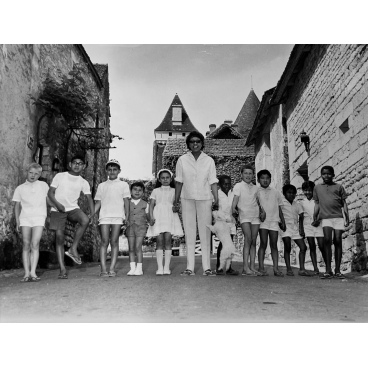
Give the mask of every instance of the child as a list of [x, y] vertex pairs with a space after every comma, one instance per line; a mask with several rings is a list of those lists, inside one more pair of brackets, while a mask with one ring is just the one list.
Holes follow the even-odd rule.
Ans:
[[[64, 262], [64, 247], [65, 236], [64, 232], [67, 219], [68, 220], [79, 225], [75, 232], [72, 246], [65, 254], [78, 264], [82, 263], [79, 255], [77, 249], [79, 242], [88, 226], [92, 221], [92, 216], [94, 213], [94, 206], [88, 182], [80, 176], [85, 167], [85, 158], [81, 155], [74, 155], [69, 163], [69, 171], [56, 174], [51, 184], [48, 194], [49, 198], [56, 209], [52, 208], [50, 222], [50, 230], [56, 231], [56, 251], [60, 269], [59, 279], [68, 279]], [[87, 198], [90, 215], [87, 216], [78, 206], [78, 200], [82, 191]]]
[[307, 181], [302, 184], [302, 188], [303, 192], [306, 197], [300, 203], [303, 213], [300, 218], [302, 229], [301, 235], [306, 237], [309, 245], [310, 251], [310, 255], [312, 262], [314, 270], [314, 275], [319, 275], [319, 270], [317, 264], [317, 259], [315, 237], [317, 240], [318, 246], [321, 252], [324, 262], [326, 262], [325, 259], [323, 244], [323, 230], [321, 225], [318, 220], [319, 225], [317, 227], [313, 227], [311, 224], [313, 221], [315, 202], [313, 199], [313, 191], [315, 184], [311, 181]]
[[[334, 169], [330, 166], [324, 166], [321, 170], [321, 175], [324, 182], [315, 186], [313, 194], [313, 198], [315, 202], [314, 219], [312, 226], [318, 226], [318, 219], [321, 219], [324, 236], [324, 247], [325, 253], [326, 271], [321, 278], [326, 279], [332, 278], [333, 274], [331, 269], [332, 253], [332, 233], [334, 234], [335, 256], [335, 278], [344, 279], [345, 277], [340, 271], [340, 267], [342, 256], [342, 235], [349, 222], [349, 216], [346, 201], [347, 195], [342, 185], [333, 182], [334, 174]], [[345, 221], [342, 211], [342, 207], [345, 215]]]
[[[136, 182], [131, 185], [131, 199], [128, 203], [127, 216], [127, 224], [126, 235], [128, 239], [129, 248], [130, 270], [127, 274], [129, 276], [136, 276], [143, 275], [142, 264], [143, 259], [142, 248], [143, 241], [147, 231], [148, 209], [148, 203], [141, 199], [144, 193], [145, 188], [143, 182]], [[135, 256], [137, 256], [137, 264], [135, 263]]]
[[[232, 205], [232, 213], [237, 216], [236, 207], [238, 207], [239, 215], [239, 220], [244, 236], [243, 261], [243, 267], [242, 276], [258, 276], [262, 275], [255, 269], [256, 243], [257, 235], [260, 227], [259, 210], [257, 199], [258, 193], [258, 189], [252, 182], [254, 176], [254, 172], [251, 166], [245, 165], [241, 169], [242, 182], [236, 184], [234, 188], [234, 197]], [[250, 266], [249, 268], [248, 261], [249, 256], [250, 258]]]
[[[218, 178], [219, 182], [220, 189], [218, 189], [219, 209], [220, 212], [225, 212], [226, 216], [232, 218], [232, 225], [230, 229], [230, 234], [232, 241], [236, 231], [235, 221], [232, 215], [232, 204], [234, 196], [233, 192], [231, 189], [232, 184], [230, 176], [223, 175]], [[223, 245], [221, 241], [217, 249], [217, 254], [216, 275], [223, 275], [225, 270], [220, 269], [220, 259]], [[231, 275], [235, 276], [239, 275], [239, 272], [231, 268], [231, 263], [229, 268], [226, 272], [227, 275]]]
[[291, 243], [292, 238], [300, 249], [299, 256], [299, 263], [300, 269], [297, 275], [304, 276], [311, 276], [305, 269], [305, 262], [306, 246], [301, 234], [303, 233], [302, 221], [299, 221], [299, 230], [298, 227], [298, 220], [301, 215], [302, 217], [302, 208], [295, 200], [297, 192], [296, 187], [290, 184], [287, 184], [282, 188], [284, 196], [282, 210], [284, 217], [287, 230], [281, 231], [281, 235], [284, 245], [284, 257], [287, 269], [286, 276], [294, 276], [290, 263]]
[[266, 220], [260, 224], [259, 232], [260, 236], [260, 246], [258, 252], [259, 271], [263, 277], [268, 275], [264, 268], [264, 263], [265, 251], [267, 247], [268, 238], [269, 236], [270, 242], [271, 254], [273, 262], [274, 275], [278, 277], [284, 277], [283, 273], [278, 268], [278, 257], [279, 257], [277, 245], [279, 224], [282, 230], [286, 230], [285, 222], [282, 211], [283, 200], [281, 193], [269, 186], [271, 181], [271, 173], [267, 170], [262, 170], [257, 173], [257, 180], [260, 184], [260, 188], [258, 190], [259, 203], [266, 213]]
[[23, 248], [22, 257], [25, 274], [20, 282], [39, 281], [40, 279], [36, 274], [36, 269], [39, 257], [39, 244], [42, 234], [47, 214], [47, 203], [50, 204], [47, 200], [48, 185], [44, 182], [38, 180], [42, 172], [42, 168], [38, 163], [33, 163], [28, 166], [26, 182], [18, 186], [15, 190], [13, 200], [15, 203], [15, 215], [17, 227], [17, 233], [21, 231], [23, 239]]
[[[130, 195], [129, 185], [125, 182], [120, 180], [118, 176], [121, 171], [120, 164], [117, 160], [111, 159], [106, 163], [106, 171], [108, 176], [108, 180], [99, 184], [95, 198], [95, 214], [100, 210], [99, 218], [99, 222], [102, 240], [100, 250], [100, 256], [101, 268], [100, 277], [116, 277], [115, 267], [117, 260], [119, 248], [119, 239], [120, 231], [128, 206], [128, 199]], [[110, 242], [111, 246], [111, 261], [109, 273], [106, 270], [106, 252]]]
[[[170, 263], [172, 252], [172, 235], [177, 236], [182, 236], [184, 235], [178, 214], [173, 212], [173, 204], [175, 193], [175, 185], [172, 172], [167, 169], [163, 169], [158, 172], [156, 186], [152, 193], [150, 198], [149, 211], [150, 225], [146, 236], [156, 236], [156, 254], [158, 269], [155, 275], [171, 275]], [[163, 268], [163, 248], [165, 245], [165, 265]]]

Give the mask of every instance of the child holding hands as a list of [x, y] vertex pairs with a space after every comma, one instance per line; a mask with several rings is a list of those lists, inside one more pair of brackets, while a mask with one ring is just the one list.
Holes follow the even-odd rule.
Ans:
[[[173, 180], [173, 175], [171, 171], [167, 169], [163, 169], [158, 172], [156, 186], [152, 193], [150, 198], [149, 211], [150, 225], [147, 234], [150, 237], [156, 236], [156, 254], [158, 269], [156, 275], [171, 275], [170, 263], [172, 252], [172, 235], [177, 236], [182, 236], [184, 235], [178, 214], [173, 212], [173, 205], [175, 193], [175, 184]], [[163, 247], [165, 247], [165, 264], [163, 267]]]

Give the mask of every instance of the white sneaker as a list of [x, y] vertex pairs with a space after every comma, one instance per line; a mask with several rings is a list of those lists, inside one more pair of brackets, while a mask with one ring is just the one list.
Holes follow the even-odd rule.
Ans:
[[135, 274], [135, 270], [137, 269], [130, 269], [130, 271], [126, 274], [129, 276], [134, 276]]
[[139, 268], [136, 268], [133, 275], [136, 276], [138, 276], [143, 275], [143, 271], [138, 269]]
[[166, 275], [171, 275], [171, 270], [164, 270], [163, 274]]
[[164, 273], [163, 269], [159, 270], [157, 270], [156, 273], [156, 275], [163, 275]]

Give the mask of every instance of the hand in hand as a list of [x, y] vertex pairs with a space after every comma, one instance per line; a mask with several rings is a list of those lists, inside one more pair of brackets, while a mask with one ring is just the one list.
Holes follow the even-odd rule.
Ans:
[[304, 230], [300, 230], [302, 231], [299, 231], [300, 235], [303, 239], [305, 238], [305, 234]]
[[286, 231], [286, 227], [287, 228], [285, 223], [284, 222], [280, 222], [279, 225], [280, 229], [284, 232]]
[[155, 219], [153, 218], [151, 218], [149, 222], [151, 227], [152, 226], [155, 224]]
[[56, 207], [58, 211], [64, 213], [65, 211], [65, 206], [64, 206], [61, 204], [57, 204]]
[[179, 211], [180, 206], [179, 203], [174, 203], [172, 209], [174, 213], [180, 212]]
[[20, 223], [17, 223], [16, 226], [16, 232], [20, 233], [21, 232], [20, 227]]
[[89, 218], [89, 225], [92, 225], [93, 221], [93, 216], [88, 216]]
[[264, 211], [260, 211], [259, 218], [261, 222], [264, 222], [266, 218], [266, 212]]
[[215, 201], [212, 205], [212, 211], [217, 211], [219, 208], [218, 201]]
[[311, 224], [312, 226], [317, 227], [319, 226], [320, 222], [319, 220], [314, 220]]
[[349, 220], [345, 220], [344, 222], [344, 226], [347, 227], [349, 226]]

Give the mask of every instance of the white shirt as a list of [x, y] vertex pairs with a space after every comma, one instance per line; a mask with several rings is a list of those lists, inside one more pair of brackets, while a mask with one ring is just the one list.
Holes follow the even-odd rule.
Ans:
[[218, 182], [216, 175], [216, 170], [214, 160], [202, 151], [200, 155], [196, 161], [191, 151], [178, 158], [176, 166], [176, 181], [183, 183], [181, 194], [181, 198], [199, 200], [212, 200], [211, 185]]
[[32, 183], [28, 181], [18, 186], [15, 190], [12, 200], [16, 202], [20, 202], [22, 207], [21, 212], [19, 218], [26, 218], [40, 216], [47, 216], [47, 204], [46, 199], [49, 188], [45, 182], [38, 180]]
[[[76, 176], [72, 175], [67, 172], [58, 173], [54, 178], [50, 186], [56, 188], [55, 195], [56, 200], [60, 203], [65, 207], [65, 211], [70, 211], [79, 207], [77, 203], [81, 192], [85, 194], [91, 194], [90, 189], [89, 183], [84, 179], [80, 176]], [[51, 211], [57, 211], [56, 209], [52, 208]]]
[[99, 215], [99, 219], [114, 217], [126, 219], [124, 206], [124, 202], [123, 198], [130, 198], [130, 191], [128, 183], [124, 182], [118, 178], [114, 180], [108, 180], [102, 183], [100, 183], [97, 189], [97, 192], [94, 199], [101, 201], [101, 206]]
[[300, 203], [300, 205], [303, 211], [304, 215], [304, 222], [303, 220], [304, 225], [310, 225], [313, 221], [314, 212], [315, 202], [313, 198], [310, 200], [309, 200], [306, 198], [304, 198]]
[[[229, 190], [228, 195], [227, 195], [220, 189], [218, 190], [219, 206], [219, 211], [221, 211], [225, 213], [231, 217], [233, 219], [232, 213], [231, 211], [234, 195], [232, 190]], [[234, 223], [231, 228], [231, 234], [236, 234], [236, 230], [235, 223]]]
[[258, 191], [258, 187], [251, 183], [247, 184], [247, 183], [243, 181], [238, 183], [234, 186], [234, 195], [238, 196], [239, 200], [237, 206], [240, 212], [241, 218], [252, 218], [257, 217], [258, 219], [259, 213], [259, 208], [257, 203], [256, 198]]
[[282, 210], [286, 224], [292, 224], [296, 227], [298, 225], [299, 215], [300, 214], [304, 212], [298, 202], [294, 200], [292, 204], [284, 197], [283, 199], [283, 203]]
[[280, 192], [273, 188], [269, 187], [265, 188], [261, 187], [258, 187], [258, 195], [260, 202], [261, 206], [262, 206], [266, 213], [266, 222], [273, 221], [280, 221], [279, 212], [279, 206], [283, 205], [283, 197]]

